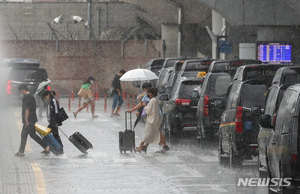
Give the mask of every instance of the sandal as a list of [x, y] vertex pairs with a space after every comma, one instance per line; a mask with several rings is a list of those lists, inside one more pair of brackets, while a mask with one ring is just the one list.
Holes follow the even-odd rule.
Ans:
[[142, 153], [140, 152], [143, 150], [139, 150], [139, 147], [137, 147], [132, 149], [136, 152]]

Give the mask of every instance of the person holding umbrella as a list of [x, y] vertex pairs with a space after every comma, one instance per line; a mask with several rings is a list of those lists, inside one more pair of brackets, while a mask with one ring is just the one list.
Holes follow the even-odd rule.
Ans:
[[[141, 94], [144, 94], [142, 99], [140, 99], [140, 102], [132, 109], [130, 109], [126, 112], [132, 112], [136, 110], [139, 110], [136, 121], [135, 120], [134, 129], [142, 116], [143, 109], [145, 109], [145, 108], [151, 99], [147, 92], [151, 86], [152, 85], [148, 82], [147, 82], [142, 85], [142, 87], [144, 92]], [[159, 128], [160, 138], [160, 140], [159, 145], [163, 145], [163, 149], [159, 152], [163, 152], [168, 151], [170, 150], [169, 146], [168, 146], [164, 135], [161, 131], [160, 129], [161, 125]], [[141, 151], [146, 152], [147, 152], [147, 148], [149, 144], [150, 143], [145, 143], [143, 146]], [[159, 116], [162, 117], [162, 114], [160, 108], [158, 107]], [[153, 90], [157, 89], [153, 87], [152, 87]], [[146, 122], [147, 124], [147, 119]]]
[[128, 111], [126, 112], [130, 112], [130, 113], [134, 111], [138, 110], [137, 114], [137, 118], [134, 124], [134, 128], [133, 126], [134, 129], [141, 118], [142, 116], [142, 114], [144, 107], [142, 104], [143, 103], [149, 104], [147, 103], [151, 100], [150, 99], [147, 95], [147, 91], [151, 86], [152, 85], [148, 82], [145, 82], [142, 86], [143, 91], [142, 93], [138, 95], [139, 102], [134, 108], [126, 110]]

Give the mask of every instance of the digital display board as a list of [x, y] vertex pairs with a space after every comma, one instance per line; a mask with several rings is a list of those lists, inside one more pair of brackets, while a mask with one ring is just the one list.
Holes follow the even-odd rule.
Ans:
[[262, 61], [264, 63], [270, 63], [268, 62], [275, 63], [286, 63], [291, 62], [292, 53], [291, 52], [291, 48], [292, 48], [291, 44], [283, 43], [258, 43], [258, 59]]

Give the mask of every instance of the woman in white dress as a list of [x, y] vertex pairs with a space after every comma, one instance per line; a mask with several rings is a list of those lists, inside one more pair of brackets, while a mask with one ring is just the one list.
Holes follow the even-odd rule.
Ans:
[[146, 124], [145, 129], [143, 133], [142, 140], [139, 147], [137, 147], [134, 151], [141, 152], [144, 145], [145, 144], [159, 144], [160, 140], [160, 130], [159, 130], [162, 120], [162, 116], [160, 116], [159, 109], [159, 103], [157, 97], [156, 99], [157, 93], [158, 91], [156, 87], [152, 87], [147, 90], [147, 93], [150, 99], [151, 99], [145, 108], [145, 111], [147, 115]]

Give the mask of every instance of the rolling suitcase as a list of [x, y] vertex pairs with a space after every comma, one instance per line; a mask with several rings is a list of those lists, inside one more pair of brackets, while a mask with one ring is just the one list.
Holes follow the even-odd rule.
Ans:
[[79, 132], [75, 132], [69, 137], [59, 128], [62, 133], [66, 136], [73, 145], [81, 151], [81, 152], [86, 154], [88, 149], [93, 149], [93, 145]]
[[[132, 128], [132, 118], [131, 113], [127, 112], [125, 112], [125, 131], [120, 131], [119, 134], [119, 147], [120, 153], [128, 151], [132, 152], [135, 147], [135, 132]], [[130, 114], [130, 120], [129, 118], [130, 124], [130, 129], [128, 129], [127, 116], [127, 114]]]
[[49, 134], [43, 137], [42, 140], [42, 141], [50, 147], [50, 150], [53, 154], [58, 155], [62, 153], [63, 153], [63, 148], [62, 146], [55, 138], [50, 132]]
[[35, 125], [35, 129], [39, 134], [43, 136], [47, 136], [51, 131], [51, 129], [42, 125], [36, 123]]

